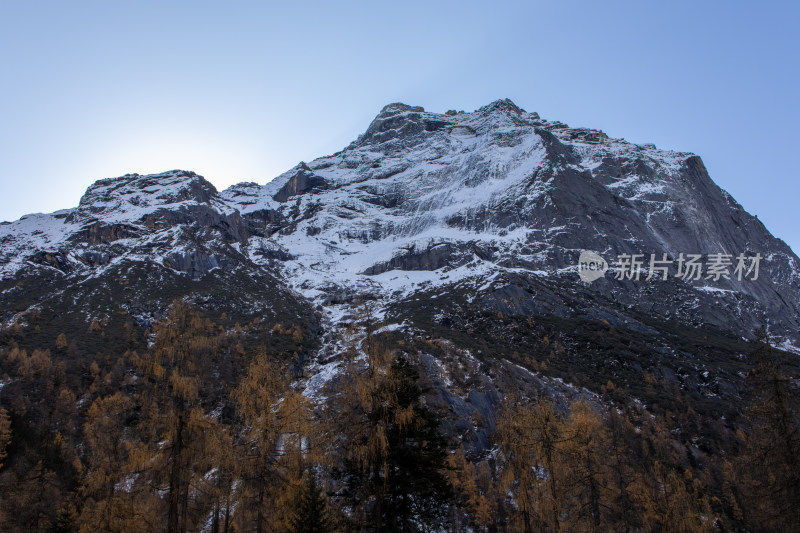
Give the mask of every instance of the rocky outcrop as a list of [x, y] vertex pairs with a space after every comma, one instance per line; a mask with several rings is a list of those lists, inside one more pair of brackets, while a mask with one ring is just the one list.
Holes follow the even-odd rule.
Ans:
[[50, 267], [65, 273], [69, 273], [72, 269], [72, 266], [66, 254], [62, 251], [54, 252], [46, 252], [38, 252], [29, 257], [28, 259], [31, 263]]
[[169, 255], [163, 259], [163, 264], [169, 268], [186, 274], [193, 279], [199, 279], [212, 270], [218, 268], [230, 268], [234, 263], [229, 257], [222, 255], [212, 255], [202, 252], [176, 253]]
[[377, 275], [392, 270], [421, 271], [433, 271], [447, 266], [452, 267], [459, 266], [466, 263], [471, 257], [467, 252], [468, 247], [447, 243], [433, 244], [422, 250], [412, 248], [394, 257], [390, 260], [372, 265], [363, 272], [366, 275]]
[[142, 235], [142, 231], [135, 226], [124, 224], [109, 224], [99, 221], [87, 223], [78, 231], [71, 236], [70, 241], [84, 243], [90, 245], [108, 244], [121, 239], [135, 238]]
[[362, 146], [370, 144], [380, 144], [395, 140], [415, 140], [420, 134], [438, 131], [451, 125], [451, 122], [433, 114], [424, 113], [424, 108], [397, 103], [386, 105], [373, 121], [362, 136], [356, 141], [355, 146]]
[[296, 171], [289, 179], [286, 183], [272, 198], [278, 202], [285, 202], [291, 197], [301, 194], [321, 191], [329, 188], [328, 182], [324, 179], [315, 175], [311, 169], [304, 163], [302, 163], [296, 167]]

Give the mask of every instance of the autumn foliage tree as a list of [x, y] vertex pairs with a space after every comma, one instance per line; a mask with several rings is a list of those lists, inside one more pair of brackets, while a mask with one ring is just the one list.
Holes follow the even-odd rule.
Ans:
[[270, 517], [277, 478], [275, 466], [279, 454], [278, 445], [281, 434], [279, 408], [279, 401], [286, 386], [285, 379], [278, 370], [268, 359], [266, 353], [259, 353], [249, 365], [246, 374], [232, 396], [244, 429], [238, 457], [237, 475], [241, 477], [241, 486], [238, 497], [241, 508], [238, 519], [242, 528], [253, 529], [259, 533], [267, 530], [267, 522]]
[[111, 396], [96, 400], [88, 410], [84, 427], [85, 442], [89, 448], [89, 464], [81, 488], [83, 506], [79, 522], [81, 531], [89, 532], [94, 531], [122, 532], [134, 527], [143, 528], [147, 525], [143, 518], [147, 510], [141, 497], [131, 493], [131, 482], [136, 470], [130, 462], [135, 443], [126, 438], [128, 419], [132, 416], [134, 404], [131, 398], [118, 392]]
[[446, 475], [447, 444], [440, 432], [435, 415], [423, 402], [424, 391], [419, 384], [419, 373], [409, 357], [392, 351], [379, 336], [372, 334], [370, 314], [366, 313], [360, 317], [365, 326], [366, 335], [362, 342], [351, 344], [344, 355], [342, 378], [332, 405], [333, 411], [331, 418], [336, 418], [337, 447], [341, 449], [341, 464], [334, 469], [345, 485], [345, 506], [352, 510], [350, 527], [360, 530], [383, 531], [414, 531], [417, 524], [425, 524], [429, 527], [441, 522], [446, 514], [451, 497], [451, 489]]
[[[200, 501], [196, 499], [201, 492], [191, 490], [202, 482], [204, 458], [209, 452], [209, 436], [214, 434], [215, 421], [204, 410], [200, 391], [205, 381], [210, 379], [211, 362], [216, 355], [221, 343], [220, 333], [213, 323], [181, 301], [175, 301], [168, 318], [156, 326], [154, 346], [138, 361], [143, 381], [140, 397], [141, 411], [138, 431], [142, 440], [140, 446], [133, 452], [132, 460], [138, 469], [146, 476], [153, 491], [164, 494], [163, 503], [167, 533], [186, 532], [199, 520]], [[160, 522], [160, 509], [154, 509], [151, 516]]]
[[498, 505], [500, 498], [496, 483], [492, 475], [491, 469], [487, 461], [483, 460], [475, 464], [468, 459], [463, 447], [459, 446], [456, 450], [447, 457], [447, 474], [457, 504], [466, 516], [462, 518], [457, 512], [452, 521], [452, 525], [457, 528], [468, 525], [479, 531], [484, 532], [489, 530], [491, 526], [497, 522]]
[[236, 474], [241, 481], [237, 496], [238, 504], [236, 523], [243, 529], [252, 529], [258, 532], [286, 529], [294, 513], [294, 506], [300, 497], [305, 471], [321, 459], [317, 427], [312, 424], [313, 406], [307, 398], [289, 387], [286, 369], [270, 359], [264, 350], [250, 362], [245, 375], [232, 395], [243, 431], [238, 442]]
[[501, 454], [501, 488], [513, 496], [506, 503], [511, 526], [516, 530], [527, 532], [542, 531], [662, 531], [697, 532], [710, 530], [713, 523], [712, 514], [703, 493], [702, 481], [693, 478], [689, 469], [683, 468], [670, 434], [659, 420], [649, 422], [643, 439], [619, 413], [604, 414], [585, 400], [576, 400], [566, 408], [557, 409], [551, 400], [544, 398], [537, 401], [516, 400], [502, 410], [498, 422], [497, 438]]
[[559, 448], [565, 437], [563, 416], [549, 399], [532, 402], [520, 399], [512, 399], [499, 415], [497, 433], [498, 443], [503, 456], [503, 471], [501, 477], [503, 490], [510, 491], [514, 497], [509, 512], [512, 525], [518, 530], [527, 533], [538, 531], [552, 531], [557, 532], [561, 530], [561, 510], [564, 492], [561, 475], [563, 471]]
[[609, 455], [609, 443], [608, 434], [603, 422], [590, 405], [583, 399], [572, 404], [568, 415], [564, 421], [563, 436], [558, 448], [558, 452], [563, 470], [563, 511], [566, 529], [595, 532], [605, 531], [610, 521], [611, 500], [613, 491], [611, 471], [608, 459]]

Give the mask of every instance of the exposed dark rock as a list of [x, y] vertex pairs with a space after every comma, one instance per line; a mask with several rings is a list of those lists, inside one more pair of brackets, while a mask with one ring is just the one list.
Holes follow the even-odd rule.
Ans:
[[191, 225], [202, 228], [208, 228], [216, 230], [226, 242], [244, 242], [249, 235], [248, 225], [238, 212], [227, 214], [221, 213], [209, 206], [203, 205], [195, 205], [193, 206], [185, 206], [177, 210], [159, 209], [152, 213], [143, 216], [140, 221], [146, 228], [156, 231], [182, 225]]
[[315, 175], [311, 169], [303, 162], [297, 168], [296, 172], [287, 182], [273, 197], [277, 202], [286, 202], [290, 197], [309, 192], [321, 191], [329, 188], [329, 184], [325, 179]]
[[164, 258], [164, 265], [170, 268], [187, 274], [193, 279], [198, 279], [210, 271], [217, 268], [225, 269], [233, 266], [233, 262], [230, 258], [220, 255], [211, 255], [201, 252], [193, 252], [191, 253], [174, 253]]
[[420, 107], [414, 107], [403, 104], [390, 104], [382, 110], [355, 144], [359, 146], [367, 144], [380, 144], [391, 140], [414, 139], [419, 140], [419, 134], [438, 131], [450, 125], [449, 121], [443, 119], [435, 118], [429, 114], [424, 114], [424, 109]]
[[447, 266], [458, 266], [467, 262], [470, 258], [464, 248], [448, 243], [433, 244], [424, 250], [409, 249], [406, 253], [394, 257], [389, 261], [375, 264], [364, 271], [365, 275], [375, 275], [392, 270], [435, 270]]
[[28, 261], [35, 264], [45, 265], [58, 270], [62, 272], [67, 273], [72, 270], [72, 266], [68, 260], [65, 253], [61, 251], [56, 252], [38, 252], [28, 258]]
[[77, 242], [82, 242], [90, 245], [107, 244], [121, 239], [134, 238], [141, 236], [141, 232], [138, 228], [124, 224], [106, 224], [100, 221], [96, 221], [86, 225], [78, 232], [72, 235], [70, 240]]
[[78, 257], [78, 260], [91, 267], [102, 266], [106, 265], [110, 262], [112, 257], [110, 254], [96, 251], [92, 251], [86, 250], [82, 255]]

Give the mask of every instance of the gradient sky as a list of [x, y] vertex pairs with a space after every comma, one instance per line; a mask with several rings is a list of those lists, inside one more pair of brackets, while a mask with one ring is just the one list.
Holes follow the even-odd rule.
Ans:
[[336, 152], [362, 133], [384, 104], [400, 101], [438, 112], [454, 109], [472, 110], [505, 96], [546, 119], [605, 130], [610, 136], [700, 154], [714, 180], [800, 253], [800, 189], [799, 162], [800, 4], [794, 2], [684, 1], [529, 1], [281, 2], [57, 2], [0, 0], [0, 220], [75, 206], [86, 187], [99, 178], [180, 168], [199, 172], [221, 189], [242, 180], [264, 183], [299, 162]]

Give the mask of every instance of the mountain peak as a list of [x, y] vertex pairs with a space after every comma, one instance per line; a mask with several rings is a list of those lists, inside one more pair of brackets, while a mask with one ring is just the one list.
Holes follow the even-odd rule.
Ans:
[[518, 115], [527, 112], [518, 106], [511, 100], [507, 98], [496, 100], [487, 105], [482, 107], [477, 110], [480, 113], [489, 113], [495, 111], [500, 111], [506, 113], [512, 113]]
[[414, 137], [423, 132], [436, 131], [451, 122], [441, 119], [439, 114], [425, 113], [424, 107], [418, 106], [411, 106], [401, 103], [392, 103], [385, 106], [368, 127], [365, 133], [356, 141], [355, 146], [361, 146], [371, 144], [380, 144], [395, 139], [403, 140], [410, 137]]
[[412, 106], [398, 102], [389, 104], [383, 107], [364, 133], [351, 147], [380, 144], [390, 141], [397, 141], [407, 146], [416, 144], [424, 134], [450, 128], [473, 118], [478, 118], [481, 123], [493, 125], [517, 122], [524, 114], [529, 119], [539, 119], [538, 113], [528, 113], [507, 98], [497, 100], [470, 113], [462, 113], [451, 111], [443, 114], [427, 112], [420, 106]]
[[426, 112], [422, 106], [412, 106], [402, 103], [397, 102], [395, 103], [391, 103], [383, 107], [378, 115], [386, 115], [384, 114], [392, 115], [405, 112]]
[[99, 194], [108, 194], [114, 192], [122, 192], [126, 190], [137, 190], [147, 193], [155, 193], [160, 189], [174, 187], [183, 188], [193, 183], [199, 183], [203, 188], [211, 190], [216, 193], [215, 187], [202, 176], [192, 171], [177, 169], [153, 174], [143, 175], [136, 173], [130, 173], [122, 176], [97, 180], [89, 187], [81, 200], [81, 205], [90, 201]]
[[155, 174], [143, 175], [134, 173], [112, 178], [98, 180], [89, 187], [80, 200], [78, 208], [72, 217], [75, 221], [82, 218], [95, 218], [107, 213], [124, 211], [147, 210], [163, 205], [189, 201], [200, 203], [208, 203], [217, 193], [216, 188], [202, 176], [190, 171], [180, 170], [173, 170]]

